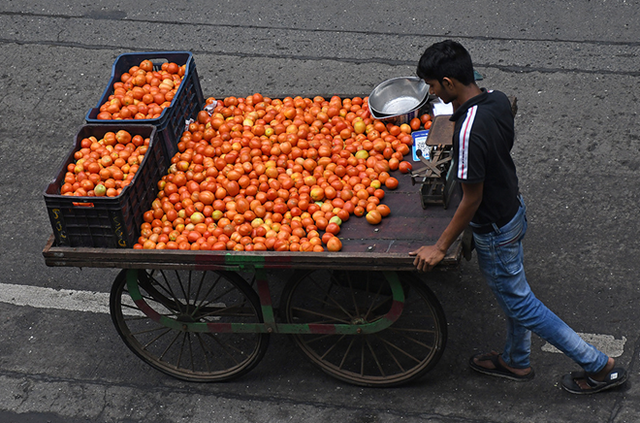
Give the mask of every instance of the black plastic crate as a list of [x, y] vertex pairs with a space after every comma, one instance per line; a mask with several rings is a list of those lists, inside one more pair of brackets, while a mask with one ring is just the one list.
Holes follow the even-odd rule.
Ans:
[[[174, 51], [172, 52], [152, 52], [126, 53], [119, 56], [114, 63], [110, 80], [96, 108], [91, 109], [87, 114], [85, 119], [87, 123], [105, 125], [127, 125], [150, 124], [156, 126], [158, 130], [158, 136], [162, 142], [165, 156], [169, 162], [177, 150], [177, 144], [185, 129], [185, 122], [191, 119], [195, 119], [205, 102], [197, 72], [195, 62], [191, 53], [182, 51]], [[181, 66], [186, 64], [185, 74], [173, 100], [170, 107], [165, 109], [157, 119], [97, 120], [101, 105], [108, 101], [109, 96], [113, 94], [113, 86], [115, 82], [119, 82], [123, 73], [127, 72], [133, 66], [139, 65], [143, 60], [151, 60], [154, 65], [154, 69], [159, 69], [164, 62], [173, 62]]]
[[[157, 128], [152, 125], [139, 125], [117, 128], [112, 125], [84, 125], [78, 131], [75, 144], [56, 176], [44, 192], [44, 196], [55, 238], [55, 245], [75, 247], [131, 248], [137, 240], [143, 219], [143, 213], [149, 209], [158, 192], [157, 183], [166, 172], [167, 164], [158, 136]], [[60, 195], [60, 191], [69, 164], [75, 162], [73, 155], [80, 147], [82, 139], [93, 136], [100, 140], [109, 131], [116, 132], [120, 129], [125, 129], [133, 135], [139, 135], [150, 139], [149, 147], [141, 164], [130, 184], [123, 188], [119, 196], [113, 197], [81, 197]]]

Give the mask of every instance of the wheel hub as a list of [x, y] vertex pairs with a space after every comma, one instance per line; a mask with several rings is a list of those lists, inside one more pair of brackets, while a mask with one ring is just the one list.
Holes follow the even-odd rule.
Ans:
[[198, 322], [199, 320], [194, 313], [196, 310], [196, 308], [190, 305], [182, 306], [180, 311], [176, 317], [179, 322], [186, 323], [191, 323]]
[[367, 323], [368, 323], [366, 319], [362, 318], [363, 317], [356, 316], [351, 319], [351, 324], [354, 325], [363, 325]]

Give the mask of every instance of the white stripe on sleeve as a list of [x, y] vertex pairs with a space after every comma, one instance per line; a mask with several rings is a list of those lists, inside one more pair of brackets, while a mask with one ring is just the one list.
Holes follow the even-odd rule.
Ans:
[[459, 151], [457, 175], [458, 179], [464, 180], [468, 178], [469, 145], [469, 142], [471, 131], [477, 110], [477, 104], [468, 109], [467, 114], [461, 126], [461, 129], [459, 135]]

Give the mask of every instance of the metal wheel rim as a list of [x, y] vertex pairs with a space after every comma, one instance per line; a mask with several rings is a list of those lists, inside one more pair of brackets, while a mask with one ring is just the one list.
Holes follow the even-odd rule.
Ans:
[[[252, 369], [263, 357], [268, 344], [269, 334], [199, 333], [169, 328], [145, 315], [132, 300], [127, 288], [126, 272], [124, 269], [117, 277], [112, 290], [110, 301], [112, 319], [117, 330], [127, 346], [144, 361], [161, 372], [186, 381], [209, 382], [223, 381], [238, 377]], [[145, 278], [154, 281], [155, 288], [145, 289], [139, 284], [140, 290], [145, 302], [165, 318], [180, 322], [237, 321], [256, 323], [262, 321], [261, 308], [256, 294], [241, 277], [233, 273], [222, 272], [168, 271], [148, 271], [140, 270], [137, 277], [138, 282]], [[171, 272], [179, 278], [180, 284], [171, 283]], [[206, 284], [215, 276], [216, 285]]]
[[[402, 278], [407, 298], [402, 316], [392, 326], [380, 332], [368, 335], [292, 335], [293, 340], [302, 352], [314, 364], [334, 377], [355, 385], [385, 387], [403, 384], [421, 377], [435, 365], [443, 353], [446, 342], [446, 324], [442, 310], [433, 293], [423, 284], [407, 273]], [[338, 307], [339, 300], [328, 295], [322, 303], [328, 310], [333, 303], [332, 314], [315, 309], [309, 314], [316, 317], [305, 318], [296, 298], [302, 295], [308, 299], [312, 284], [316, 288], [322, 285], [316, 275], [314, 282], [305, 282], [321, 271], [303, 274], [291, 280], [283, 292], [284, 318], [288, 323], [301, 323], [302, 319], [309, 323], [347, 323], [365, 317], [365, 311], [377, 307], [381, 300], [376, 300], [375, 296], [391, 298], [384, 287], [375, 289], [346, 287], [344, 282], [332, 282], [335, 288], [346, 290], [345, 298], [361, 295], [363, 291], [370, 291], [371, 303], [369, 307], [355, 306], [349, 308], [344, 302]], [[370, 321], [388, 310], [380, 306], [375, 315], [368, 315], [364, 320]], [[405, 326], [417, 318], [421, 318], [419, 327]], [[379, 272], [355, 272], [351, 275], [373, 275]], [[420, 347], [408, 350], [410, 344], [415, 344]], [[361, 356], [361, 364], [357, 363], [357, 355]], [[423, 347], [425, 352], [416, 354]], [[354, 311], [359, 308], [359, 315]]]

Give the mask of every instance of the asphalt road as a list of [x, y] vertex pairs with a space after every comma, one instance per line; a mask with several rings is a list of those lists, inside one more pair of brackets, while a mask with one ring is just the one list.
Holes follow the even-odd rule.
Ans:
[[[9, 0], [0, 4], [0, 213], [0, 289], [33, 296], [34, 301], [17, 301], [18, 295], [4, 295], [0, 304], [0, 422], [278, 422], [282, 421], [375, 423], [382, 422], [637, 422], [640, 418], [638, 378], [640, 274], [637, 221], [640, 132], [638, 127], [640, 4], [637, 0], [573, 2], [454, 1], [232, 2], [104, 1], [76, 2]], [[446, 310], [450, 341], [437, 367], [416, 383], [393, 389], [370, 389], [351, 386], [324, 375], [301, 357], [287, 337], [273, 336], [265, 359], [245, 377], [223, 384], [193, 384], [172, 379], [146, 366], [122, 344], [104, 308], [115, 270], [46, 267], [40, 254], [51, 232], [42, 193], [61, 163], [88, 109], [95, 106], [107, 82], [116, 56], [129, 51], [192, 51], [205, 96], [249, 95], [257, 91], [269, 96], [296, 95], [368, 94], [376, 84], [391, 77], [413, 75], [418, 57], [429, 44], [446, 38], [457, 39], [469, 49], [485, 86], [518, 97], [517, 142], [513, 152], [528, 207], [530, 228], [525, 243], [525, 264], [530, 282], [538, 297], [579, 332], [590, 335], [630, 370], [630, 380], [624, 387], [592, 397], [574, 397], [561, 390], [559, 377], [577, 366], [534, 336], [532, 359], [537, 375], [529, 384], [501, 381], [475, 374], [465, 364], [474, 351], [501, 348], [505, 324], [472, 259], [453, 271], [424, 276]], [[95, 303], [58, 302], [52, 292], [85, 292]]]

